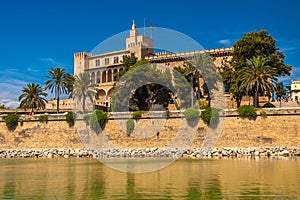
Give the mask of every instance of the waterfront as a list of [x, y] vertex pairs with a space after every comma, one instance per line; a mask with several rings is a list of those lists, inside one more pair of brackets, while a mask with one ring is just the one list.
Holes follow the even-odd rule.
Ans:
[[149, 173], [137, 174], [127, 173], [121, 172], [111, 169], [94, 159], [83, 158], [57, 159], [0, 159], [0, 199], [277, 199], [295, 199], [300, 198], [300, 193], [299, 188], [300, 182], [299, 178], [300, 174], [300, 159], [297, 157], [281, 158], [268, 158], [252, 159], [248, 158], [234, 159], [207, 159], [203, 160], [183, 159], [178, 160], [169, 166], [160, 170]]

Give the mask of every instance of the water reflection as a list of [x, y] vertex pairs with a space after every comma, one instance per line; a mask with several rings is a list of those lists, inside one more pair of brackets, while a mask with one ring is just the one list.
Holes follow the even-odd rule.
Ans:
[[0, 199], [95, 199], [211, 199], [295, 199], [300, 197], [299, 184], [300, 186], [300, 159], [276, 160], [265, 159], [257, 160], [246, 159], [242, 160], [178, 160], [168, 167], [154, 172], [142, 174], [123, 173], [109, 168], [95, 160], [91, 159], [5, 159], [0, 161]]

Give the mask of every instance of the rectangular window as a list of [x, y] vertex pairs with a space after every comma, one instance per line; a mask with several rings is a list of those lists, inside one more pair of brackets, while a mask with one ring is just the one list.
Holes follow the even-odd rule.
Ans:
[[120, 63], [119, 62], [118, 56], [115, 56], [114, 59], [114, 64]]
[[109, 63], [109, 58], [105, 58], [105, 65], [108, 65]]
[[100, 66], [100, 61], [101, 60], [97, 59], [95, 61], [95, 66]]

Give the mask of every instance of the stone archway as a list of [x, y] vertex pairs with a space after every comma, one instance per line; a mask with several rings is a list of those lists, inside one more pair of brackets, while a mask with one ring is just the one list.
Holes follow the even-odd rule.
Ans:
[[95, 84], [95, 72], [92, 72], [91, 75], [91, 83], [94, 84]]
[[96, 75], [96, 84], [100, 84], [100, 71], [98, 71]]
[[110, 106], [111, 99], [113, 94], [113, 88], [110, 88], [107, 92], [106, 98], [107, 102], [109, 102], [108, 106]]
[[96, 104], [99, 105], [103, 106], [105, 105], [106, 97], [106, 91], [103, 89], [99, 89], [98, 91], [97, 89], [96, 98]]
[[102, 74], [102, 83], [106, 83], [107, 82], [106, 77], [106, 71], [103, 71]]
[[107, 82], [112, 82], [112, 70], [108, 70], [108, 78]]
[[117, 76], [118, 72], [119, 71], [115, 68], [113, 71], [113, 81], [116, 81]]

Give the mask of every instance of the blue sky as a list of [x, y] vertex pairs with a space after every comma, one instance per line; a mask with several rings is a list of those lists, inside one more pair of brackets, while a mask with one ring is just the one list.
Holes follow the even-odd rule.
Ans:
[[0, 101], [8, 106], [13, 107], [18, 104], [17, 100], [23, 86], [32, 81], [43, 85], [47, 71], [53, 67], [65, 67], [67, 71], [73, 73], [73, 53], [80, 51], [90, 51], [101, 42], [114, 35], [131, 28], [132, 19], [135, 19], [138, 27], [142, 27], [146, 18], [146, 26], [152, 24], [156, 27], [169, 28], [185, 34], [194, 39], [206, 49], [232, 46], [236, 40], [240, 39], [244, 33], [256, 30], [266, 29], [277, 41], [277, 45], [286, 55], [286, 63], [293, 66], [292, 76], [281, 78], [287, 86], [292, 79], [300, 79], [300, 62], [299, 58], [300, 52], [300, 2], [296, 0], [281, 1], [277, 0], [259, 0], [243, 1], [231, 0], [223, 1], [219, 0], [211, 1], [180, 1], [176, 0], [168, 1], [158, 1], [154, 0], [148, 1], [139, 0], [123, 1], [100, 1], [54, 0], [44, 1], [38, 0], [16, 1], [1, 1], [0, 10], [0, 57], [1, 61], [0, 84]]

